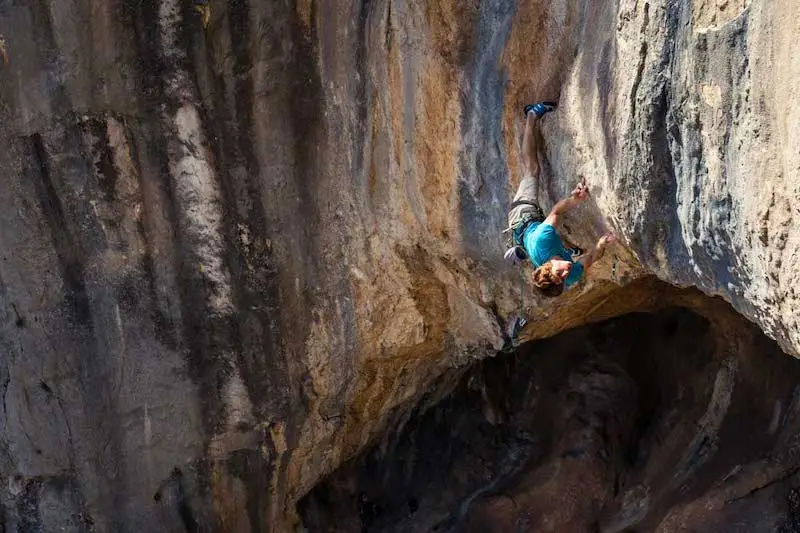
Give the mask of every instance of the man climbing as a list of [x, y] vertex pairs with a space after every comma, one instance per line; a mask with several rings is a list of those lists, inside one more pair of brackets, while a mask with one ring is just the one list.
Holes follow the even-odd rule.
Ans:
[[536, 268], [533, 274], [533, 284], [543, 295], [551, 297], [559, 296], [564, 290], [578, 282], [586, 269], [601, 258], [607, 245], [615, 240], [611, 233], [601, 237], [592, 251], [584, 255], [579, 248], [566, 248], [555, 228], [560, 215], [584, 201], [588, 196], [588, 186], [583, 178], [567, 198], [559, 201], [545, 218], [538, 202], [540, 174], [538, 131], [538, 120], [546, 114], [556, 109], [556, 103], [544, 101], [524, 107], [526, 123], [522, 149], [524, 176], [515, 195], [508, 217], [509, 227], [506, 232], [510, 234], [511, 246], [505, 253], [505, 259], [516, 265], [529, 258]]

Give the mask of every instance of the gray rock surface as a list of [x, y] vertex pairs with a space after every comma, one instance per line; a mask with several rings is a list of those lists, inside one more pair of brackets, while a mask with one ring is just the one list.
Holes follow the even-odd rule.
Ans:
[[721, 295], [794, 355], [800, 353], [798, 274], [794, 266], [800, 245], [798, 223], [800, 188], [800, 113], [788, 98], [800, 75], [800, 47], [790, 36], [800, 30], [800, 5], [790, 1], [766, 2], [751, 1], [643, 2], [620, 2], [617, 13], [608, 7], [593, 15], [591, 46], [581, 47], [561, 98], [569, 112], [551, 157], [559, 174], [584, 173], [592, 177], [598, 204], [647, 269], [672, 284], [696, 286], [709, 295]]
[[[211, 0], [208, 26], [190, 1], [0, 0], [0, 31], [5, 53], [0, 62], [0, 190], [0, 468], [4, 526], [11, 531], [288, 531], [298, 523], [294, 504], [322, 478], [373, 442], [388, 425], [404, 424], [414, 404], [443, 372], [485, 358], [502, 347], [505, 321], [524, 306], [532, 324], [525, 338], [541, 338], [590, 321], [647, 307], [659, 289], [629, 290], [629, 282], [646, 274], [722, 296], [793, 354], [800, 352], [797, 282], [799, 164], [798, 111], [792, 107], [792, 87], [800, 80], [799, 7], [794, 1], [595, 2], [362, 0], [357, 2]], [[625, 243], [557, 308], [543, 305], [502, 262], [499, 235], [519, 172], [520, 107], [531, 99], [560, 93], [562, 109], [544, 121], [550, 174], [546, 204], [566, 193], [579, 172], [589, 176], [595, 201], [566, 222], [570, 237], [586, 246], [610, 225]]]

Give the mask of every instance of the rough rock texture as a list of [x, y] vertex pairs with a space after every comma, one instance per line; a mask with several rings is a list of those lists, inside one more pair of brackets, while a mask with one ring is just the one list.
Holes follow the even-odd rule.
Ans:
[[793, 354], [799, 353], [796, 204], [800, 184], [799, 116], [790, 99], [800, 76], [797, 40], [800, 6], [791, 0], [741, 2], [448, 0], [271, 1], [212, 0], [208, 26], [188, 0], [0, 0], [0, 139], [0, 319], [0, 471], [4, 528], [11, 531], [288, 531], [298, 523], [294, 504], [321, 479], [371, 444], [388, 426], [402, 425], [441, 375], [493, 354], [503, 345], [505, 320], [520, 309], [520, 274], [501, 265], [499, 233], [519, 172], [520, 105], [537, 96], [561, 94], [562, 110], [544, 121], [549, 165], [548, 202], [565, 193], [579, 172], [589, 175], [596, 201], [566, 221], [569, 235], [586, 246], [611, 224], [631, 250], [620, 247], [557, 307], [546, 307], [523, 285], [522, 299], [532, 322], [525, 337], [545, 337], [588, 322], [646, 308], [661, 297], [661, 285], [628, 285], [646, 273], [722, 296]]
[[[797, 531], [800, 458], [797, 437], [800, 364], [784, 355], [776, 344], [717, 300], [697, 304], [699, 314], [680, 308], [634, 314], [574, 330], [522, 348], [519, 353], [490, 359], [465, 371], [443, 376], [440, 385], [454, 391], [445, 401], [423, 407], [404, 428], [315, 488], [301, 504], [308, 531], [371, 532], [533, 533], [538, 532], [788, 532]], [[693, 292], [676, 293], [676, 302], [699, 301]]]
[[731, 1], [659, 2], [620, 1], [617, 10], [592, 4], [586, 37], [593, 45], [581, 47], [562, 94], [562, 102], [573, 111], [556, 125], [561, 133], [552, 147], [557, 176], [578, 171], [592, 176], [598, 204], [649, 270], [670, 283], [696, 286], [708, 294], [721, 295], [795, 356], [800, 353], [800, 333], [797, 259], [800, 242], [798, 219], [800, 190], [800, 111], [787, 100], [800, 75], [800, 46], [791, 36], [800, 29], [800, 4], [790, 1], [764, 2], [741, 0]]

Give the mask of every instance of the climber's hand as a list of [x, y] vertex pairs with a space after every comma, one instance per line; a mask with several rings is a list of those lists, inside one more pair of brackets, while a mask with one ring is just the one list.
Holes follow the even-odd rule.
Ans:
[[597, 246], [602, 249], [605, 249], [607, 245], [616, 242], [616, 237], [613, 233], [609, 232], [600, 237], [598, 241]]
[[601, 236], [593, 250], [589, 253], [577, 260], [582, 263], [585, 269], [587, 269], [594, 263], [598, 261], [603, 257], [606, 247], [610, 244], [616, 242], [616, 238], [614, 234], [609, 232]]
[[583, 202], [588, 196], [588, 186], [584, 177], [572, 191], [569, 197], [559, 201], [554, 206], [544, 222], [547, 224], [555, 227], [561, 214]]
[[585, 177], [582, 177], [580, 181], [576, 186], [571, 193], [571, 196], [574, 200], [581, 201], [585, 200], [588, 196], [589, 192]]

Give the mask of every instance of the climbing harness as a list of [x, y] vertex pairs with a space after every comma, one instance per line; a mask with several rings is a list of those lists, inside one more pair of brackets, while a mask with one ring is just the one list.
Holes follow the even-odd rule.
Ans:
[[501, 353], [509, 353], [516, 350], [518, 337], [521, 331], [527, 323], [525, 316], [524, 289], [525, 285], [524, 266], [524, 261], [527, 257], [522, 240], [524, 233], [531, 224], [544, 222], [545, 217], [537, 202], [529, 200], [517, 200], [510, 205], [511, 210], [521, 205], [531, 206], [531, 209], [521, 213], [516, 221], [503, 231], [507, 250], [505, 257], [511, 263], [518, 266], [520, 274], [520, 310], [518, 315], [514, 317], [506, 333], [506, 340], [502, 349]]
[[517, 266], [521, 264], [528, 258], [522, 240], [524, 233], [531, 224], [542, 222], [544, 219], [540, 213], [530, 212], [524, 212], [510, 227], [503, 231], [504, 242], [506, 249], [504, 258], [510, 265]]
[[538, 204], [529, 200], [519, 200], [514, 202], [510, 206], [510, 211], [521, 205], [529, 205], [533, 209], [523, 212], [516, 221], [502, 232], [505, 239], [506, 248], [510, 248], [514, 246], [522, 246], [521, 240], [525, 230], [529, 224], [544, 221], [545, 217]]

